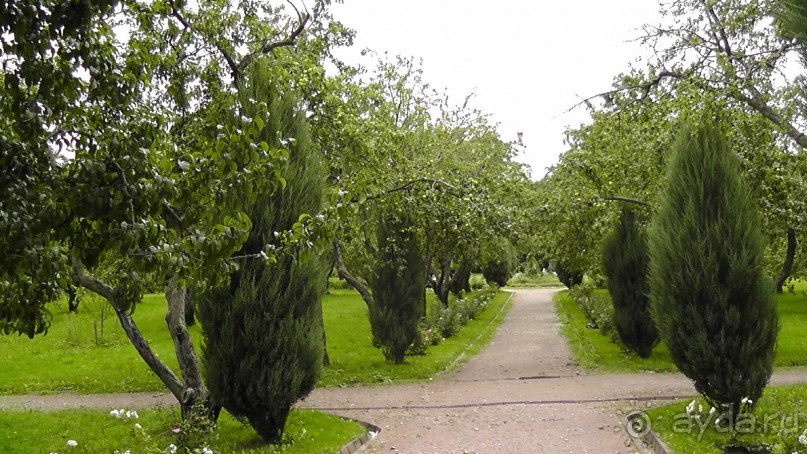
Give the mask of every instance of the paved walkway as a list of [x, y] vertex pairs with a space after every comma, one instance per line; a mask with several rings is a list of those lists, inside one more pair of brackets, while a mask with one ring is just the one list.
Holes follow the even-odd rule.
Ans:
[[[427, 383], [344, 388], [316, 389], [299, 407], [317, 409], [374, 423], [382, 428], [382, 433], [362, 449], [369, 453], [618, 453], [636, 453], [623, 427], [624, 416], [627, 412], [673, 398], [694, 395], [691, 382], [679, 374], [586, 375], [571, 362], [567, 344], [559, 334], [552, 296], [556, 290], [520, 290], [515, 294], [513, 304], [489, 346], [459, 370]], [[172, 396], [152, 393], [110, 395], [0, 396], [0, 409], [9, 408], [127, 407], [134, 408], [173, 403]], [[776, 372], [771, 384], [807, 383], [807, 369]]]

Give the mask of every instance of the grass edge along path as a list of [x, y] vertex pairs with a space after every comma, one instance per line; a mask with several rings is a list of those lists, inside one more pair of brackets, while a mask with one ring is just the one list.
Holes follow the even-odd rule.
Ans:
[[650, 423], [650, 427], [675, 454], [722, 454], [725, 446], [742, 446], [748, 448], [766, 447], [775, 454], [807, 453], [807, 412], [804, 407], [807, 400], [807, 386], [801, 385], [767, 387], [750, 418], [737, 424], [739, 434], [730, 434], [726, 428], [719, 428], [714, 424], [719, 415], [709, 413], [709, 406], [701, 398], [678, 401], [648, 410], [641, 416]]
[[[157, 407], [138, 411], [136, 416], [116, 418], [104, 410], [92, 409], [77, 409], [54, 411], [0, 411], [0, 452], [17, 454], [58, 452], [81, 453], [111, 453], [140, 452], [163, 453], [171, 452], [169, 445], [181, 446], [182, 429], [176, 425], [180, 418], [178, 408]], [[223, 411], [216, 429], [209, 439], [194, 438], [198, 444], [197, 448], [208, 447], [215, 453], [282, 453], [286, 454], [335, 453], [345, 444], [365, 433], [365, 428], [357, 422], [311, 410], [293, 410], [289, 416], [282, 444], [277, 446], [268, 445], [247, 425], [241, 423], [227, 413]]]
[[649, 358], [643, 359], [635, 355], [626, 353], [607, 336], [603, 335], [599, 330], [586, 327], [589, 321], [585, 316], [577, 303], [571, 296], [568, 289], [557, 293], [554, 297], [555, 308], [561, 325], [561, 333], [568, 343], [574, 360], [578, 366], [592, 372], [601, 373], [635, 373], [647, 371], [662, 372], [673, 372], [677, 371], [666, 348], [663, 344], [657, 345]]
[[500, 306], [492, 320], [489, 321], [479, 333], [465, 348], [441, 373], [441, 374], [456, 370], [463, 364], [467, 362], [470, 358], [477, 354], [486, 346], [490, 343], [498, 327], [509, 310], [512, 305], [513, 296], [515, 292], [506, 290], [502, 290], [509, 295], [501, 306]]
[[[385, 360], [380, 350], [372, 346], [369, 322], [366, 316], [356, 317], [357, 311], [366, 314], [366, 307], [358, 296], [351, 302], [332, 299], [330, 304], [340, 305], [341, 313], [332, 309], [324, 311], [328, 350], [332, 365], [324, 369], [318, 387], [346, 386], [411, 382], [429, 380], [461, 364], [482, 349], [490, 340], [510, 306], [512, 293], [499, 290], [489, 302], [486, 308], [459, 330], [456, 336], [444, 340], [438, 345], [429, 347], [426, 356], [408, 356], [402, 364], [397, 365]], [[345, 327], [345, 320], [350, 320], [354, 325]], [[428, 304], [440, 304], [436, 300]], [[464, 359], [457, 360], [462, 354]], [[352, 291], [346, 295], [353, 295]]]
[[[663, 342], [656, 346], [649, 358], [643, 359], [634, 354], [627, 353], [598, 330], [586, 327], [588, 321], [577, 303], [571, 296], [569, 291], [565, 290], [555, 294], [554, 301], [559, 320], [562, 324], [561, 332], [569, 344], [574, 361], [582, 368], [595, 373], [636, 373], [649, 371], [656, 372], [677, 372], [669, 352]], [[777, 352], [774, 361], [774, 369], [807, 366], [807, 342], [803, 335], [803, 327], [807, 325], [807, 283], [799, 283], [796, 287], [796, 293], [787, 293], [775, 295], [781, 328], [777, 339]], [[605, 290], [595, 290], [600, 297], [610, 298]]]
[[[144, 392], [165, 392], [163, 385], [146, 366], [125, 337], [116, 319], [108, 312], [106, 303], [88, 297], [81, 302], [78, 314], [67, 314], [64, 302], [52, 305], [53, 324], [49, 333], [31, 340], [24, 337], [0, 336], [0, 395], [14, 395], [68, 393], [85, 394]], [[360, 296], [353, 290], [332, 290], [323, 303], [329, 354], [333, 365], [324, 369], [318, 387], [427, 380], [446, 370], [463, 351], [466, 357], [479, 351], [466, 346], [480, 343], [474, 340], [483, 329], [494, 330], [501, 318], [493, 325], [488, 325], [511, 296], [509, 292], [500, 291], [488, 302], [488, 306], [459, 331], [457, 335], [429, 348], [427, 355], [407, 358], [403, 365], [394, 365], [385, 360], [380, 350], [373, 347], [366, 307]], [[176, 371], [176, 361], [172, 342], [164, 325], [165, 300], [161, 295], [147, 295], [137, 308], [133, 316], [155, 353]], [[199, 325], [189, 328], [195, 344], [201, 346]], [[432, 304], [440, 304], [429, 294]]]

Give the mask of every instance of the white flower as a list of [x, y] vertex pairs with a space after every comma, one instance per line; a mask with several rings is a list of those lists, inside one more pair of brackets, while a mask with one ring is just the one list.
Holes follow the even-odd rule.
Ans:
[[76, 440], [72, 440], [72, 439], [67, 441], [67, 445], [71, 447], [76, 447], [78, 444]]
[[175, 454], [177, 451], [177, 446], [173, 444], [169, 444], [167, 448], [168, 453], [171, 454]]
[[114, 417], [116, 418], [120, 418], [121, 417], [121, 413], [119, 410], [115, 409], [112, 409], [109, 414]]
[[126, 410], [125, 415], [127, 419], [130, 418], [138, 419], [139, 417], [139, 416], [136, 411], [132, 410], [133, 411], [127, 411]]
[[206, 447], [203, 447], [201, 451], [201, 454], [213, 454], [213, 452], [210, 448]]
[[130, 450], [127, 449], [127, 450], [121, 453], [122, 454], [131, 454]]
[[372, 431], [368, 431], [369, 435], [370, 439], [371, 439], [375, 438], [378, 434], [378, 432]]
[[686, 406], [686, 412], [687, 416], [692, 416], [696, 402], [697, 401], [693, 400]]
[[138, 423], [135, 423], [134, 426], [137, 429], [142, 430], [142, 426]]
[[716, 408], [715, 407], [711, 407], [709, 413], [709, 415], [713, 415], [716, 411]]
[[805, 429], [799, 437], [798, 439], [799, 443], [805, 446], [807, 446], [807, 429]]

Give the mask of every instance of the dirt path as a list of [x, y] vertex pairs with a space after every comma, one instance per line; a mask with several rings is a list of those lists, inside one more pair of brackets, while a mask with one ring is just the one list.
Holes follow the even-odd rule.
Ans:
[[[375, 453], [632, 453], [636, 451], [623, 427], [624, 414], [634, 409], [647, 407], [656, 401], [693, 395], [691, 382], [679, 374], [586, 375], [572, 363], [567, 343], [559, 334], [552, 296], [554, 289], [520, 291], [515, 294], [513, 304], [489, 346], [460, 369], [427, 383], [362, 387], [317, 389], [299, 407], [317, 409], [374, 423], [382, 428], [382, 433], [362, 449], [365, 453]], [[108, 395], [0, 396], [0, 408], [51, 409], [77, 407], [105, 408], [142, 408], [160, 404], [173, 405], [173, 396], [154, 393]], [[807, 383], [807, 369], [776, 372], [771, 384]]]

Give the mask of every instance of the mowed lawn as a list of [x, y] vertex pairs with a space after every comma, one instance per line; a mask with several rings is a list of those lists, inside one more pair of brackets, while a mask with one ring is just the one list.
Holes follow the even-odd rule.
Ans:
[[[49, 334], [32, 339], [22, 336], [0, 336], [0, 394], [56, 393], [61, 392], [90, 393], [157, 391], [164, 389], [127, 340], [114, 315], [106, 303], [86, 296], [80, 304], [78, 314], [68, 314], [65, 302], [54, 303], [51, 308], [53, 319]], [[509, 304], [509, 293], [499, 292], [487, 309], [460, 331], [459, 335], [429, 349], [429, 355], [409, 358], [403, 365], [394, 365], [385, 361], [380, 351], [372, 346], [366, 306], [357, 293], [351, 290], [332, 290], [323, 301], [328, 349], [333, 366], [324, 370], [320, 385], [327, 386], [405, 380], [426, 379], [454, 364], [458, 355], [474, 354], [490, 339]], [[164, 321], [166, 305], [163, 295], [147, 295], [136, 308], [133, 317], [142, 333], [158, 356], [177, 371], [173, 346]], [[202, 340], [199, 325], [190, 328], [197, 350]]]
[[[568, 291], [564, 291], [555, 296], [556, 307], [562, 324], [562, 332], [568, 340], [575, 360], [580, 366], [592, 370], [604, 372], [638, 372], [645, 371], [672, 372], [677, 370], [666, 347], [663, 343], [658, 344], [648, 359], [642, 359], [636, 355], [627, 353], [597, 330], [586, 327], [587, 321], [578, 304], [570, 295]], [[807, 292], [807, 283], [798, 283], [794, 294], [788, 292], [775, 296], [781, 327], [778, 338], [774, 367], [780, 368], [784, 367], [807, 366]], [[610, 299], [607, 290], [594, 290], [600, 296]]]
[[[179, 410], [175, 408], [153, 408], [138, 411], [138, 418], [118, 419], [109, 415], [107, 410], [77, 409], [47, 412], [18, 411], [0, 412], [0, 451], [4, 454], [32, 454], [53, 452], [76, 453], [170, 453], [169, 444], [180, 445], [179, 436], [173, 432], [180, 420]], [[210, 435], [208, 440], [198, 439], [198, 443], [222, 454], [258, 453], [313, 454], [332, 454], [339, 451], [342, 446], [365, 432], [365, 428], [357, 422], [346, 420], [319, 412], [292, 410], [286, 425], [282, 444], [276, 446], [268, 445], [260, 439], [251, 427], [240, 422], [224, 411], [217, 422], [217, 430]], [[69, 446], [67, 441], [75, 441], [76, 447]]]
[[757, 451], [788, 454], [804, 452], [805, 446], [798, 440], [807, 428], [807, 415], [803, 412], [807, 401], [807, 387], [798, 385], [794, 386], [768, 387], [748, 418], [738, 425], [739, 431], [732, 433], [725, 426], [719, 427], [715, 425], [715, 420], [720, 416], [718, 412], [709, 415], [710, 406], [701, 398], [694, 399], [694, 413], [701, 416], [687, 417], [686, 407], [692, 400], [684, 400], [651, 409], [646, 412], [653, 429], [675, 453], [688, 454], [723, 454], [725, 446], [738, 444], [747, 447], [757, 447], [766, 446], [770, 451]]

